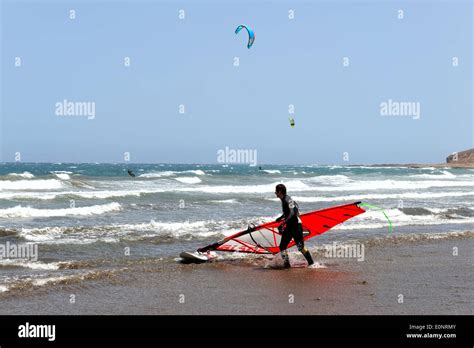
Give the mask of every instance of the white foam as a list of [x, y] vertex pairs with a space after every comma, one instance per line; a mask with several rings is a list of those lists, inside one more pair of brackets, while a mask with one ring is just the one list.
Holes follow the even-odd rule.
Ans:
[[154, 172], [141, 174], [137, 177], [148, 178], [155, 178], [166, 177], [175, 175], [175, 172], [171, 171], [165, 171], [161, 172]]
[[28, 190], [55, 190], [63, 188], [64, 184], [60, 180], [54, 179], [43, 179], [41, 180], [28, 180], [8, 181], [10, 180], [4, 181], [0, 181], [0, 190], [23, 190], [21, 191]]
[[[351, 201], [349, 202], [373, 199], [423, 199], [438, 198], [451, 197], [474, 196], [474, 191], [470, 192], [463, 192], [457, 191], [455, 192], [428, 192], [424, 193], [412, 192], [406, 192], [394, 194], [361, 194], [340, 196], [328, 197], [324, 197], [320, 196], [316, 197], [302, 196], [294, 196], [292, 197], [295, 201], [300, 202], [326, 202]], [[266, 198], [269, 200], [276, 201], [280, 200], [277, 198]]]
[[269, 174], [281, 174], [281, 171], [279, 170], [262, 170], [265, 172]]
[[41, 278], [31, 280], [32, 285], [35, 286], [43, 286], [53, 282], [57, 282], [67, 280], [79, 279], [83, 279], [87, 274], [90, 274], [94, 272], [89, 272], [87, 273], [79, 276], [75, 275], [55, 276], [51, 277]]
[[59, 262], [46, 263], [38, 261], [30, 261], [19, 259], [0, 259], [0, 266], [14, 266], [28, 268], [38, 270], [36, 269], [43, 270], [56, 270], [60, 268], [61, 263]]
[[199, 170], [187, 170], [185, 171], [166, 171], [152, 172], [139, 175], [138, 177], [147, 178], [156, 178], [174, 176], [185, 173], [199, 175], [206, 175], [205, 171]]
[[[374, 180], [358, 181], [346, 179], [339, 177], [335, 179], [327, 179], [328, 185], [322, 185], [318, 183], [315, 185], [313, 181], [319, 179], [308, 179], [294, 180], [283, 182], [286, 185], [289, 192], [333, 192], [362, 191], [366, 196], [368, 191], [419, 190], [440, 187], [474, 187], [474, 180], [416, 180], [406, 181], [390, 180]], [[238, 194], [273, 193], [276, 185], [282, 182], [277, 182], [269, 184], [247, 185], [205, 185], [194, 187], [169, 188], [167, 191], [197, 192], [211, 193], [209, 194], [227, 193]]]
[[66, 208], [58, 209], [39, 209], [28, 206], [24, 207], [19, 205], [11, 208], [0, 209], [0, 217], [7, 218], [19, 218], [42, 217], [51, 217], [74, 216], [82, 216], [97, 215], [120, 210], [121, 206], [119, 203], [113, 202], [112, 203], [101, 205], [97, 205], [85, 207]]
[[196, 236], [203, 237], [207, 237], [215, 235], [221, 233], [215, 228], [220, 225], [224, 228], [227, 227], [226, 222], [216, 222], [212, 220], [205, 221], [185, 222], [166, 222], [156, 221], [152, 220], [149, 225], [145, 224], [145, 226], [141, 225], [135, 225], [134, 228], [143, 228], [147, 229], [151, 228], [160, 234], [169, 234], [175, 237], [180, 237], [184, 235], [189, 235], [190, 233]]
[[200, 170], [189, 170], [184, 172], [188, 173], [192, 173], [198, 175], [206, 175], [206, 173], [204, 171]]
[[35, 177], [32, 173], [26, 171], [22, 173], [12, 173], [8, 174], [8, 176], [19, 177], [27, 179], [31, 179]]
[[[273, 193], [276, 185], [281, 182], [276, 182], [271, 184], [251, 185], [227, 185], [205, 186], [193, 187], [170, 189], [173, 191], [188, 191], [192, 192], [219, 193]], [[311, 187], [298, 180], [286, 182], [284, 183], [289, 191], [304, 191], [311, 190]]]
[[393, 180], [387, 179], [388, 180], [353, 181], [340, 186], [329, 187], [323, 186], [317, 187], [313, 187], [312, 190], [317, 191], [357, 191], [380, 190], [412, 190], [427, 189], [433, 187], [474, 187], [474, 181], [448, 180], [419, 180], [421, 181], [413, 180], [408, 181], [400, 180]]
[[313, 264], [307, 267], [307, 268], [314, 269], [326, 268], [328, 267], [323, 264], [324, 263], [315, 262]]
[[169, 236], [180, 239], [204, 238], [213, 236], [218, 237], [222, 237], [221, 230], [229, 230], [230, 227], [226, 221], [216, 221], [212, 220], [191, 222], [187, 221], [183, 222], [164, 222], [151, 220], [150, 222], [138, 224], [122, 224], [101, 226], [81, 227], [82, 226], [72, 227], [60, 226], [30, 229], [26, 228], [21, 229], [20, 236], [26, 240], [31, 242], [49, 244], [89, 244], [99, 241], [109, 243], [115, 243], [120, 241], [120, 239], [132, 240], [141, 240], [145, 238], [151, 238], [159, 236]]
[[27, 277], [21, 277], [17, 276], [9, 277], [4, 278], [3, 280], [9, 283], [9, 286], [4, 285], [0, 285], [0, 292], [5, 292], [10, 290], [11, 288], [28, 286], [43, 286], [52, 283], [59, 282], [67, 280], [84, 280], [87, 276], [97, 274], [97, 271], [90, 271], [83, 273], [79, 274], [65, 275], [53, 275], [53, 277], [50, 273], [34, 274]]
[[57, 174], [73, 174], [73, 172], [69, 171], [53, 171], [50, 173]]
[[441, 170], [438, 175], [436, 172], [435, 172], [431, 174], [418, 174], [410, 175], [410, 177], [412, 177], [416, 179], [450, 179], [457, 178], [455, 177], [457, 176], [452, 173], [445, 170]]
[[[140, 240], [162, 236], [190, 240], [196, 238], [207, 238], [212, 237], [217, 240], [247, 228], [247, 221], [240, 219], [235, 220], [223, 220], [219, 221], [213, 220], [185, 221], [153, 221], [137, 224], [119, 224], [100, 226], [80, 226], [68, 227], [62, 226], [30, 229], [22, 228], [20, 236], [28, 241], [50, 244], [86, 244], [100, 241], [110, 243], [115, 243], [121, 240]], [[408, 215], [397, 209], [385, 209], [386, 213], [392, 222], [395, 233], [398, 226], [419, 225], [464, 224], [470, 224], [474, 223], [474, 218], [447, 219], [443, 214], [435, 215], [444, 212], [443, 208], [439, 211], [433, 208], [433, 215]], [[388, 231], [389, 225], [382, 212], [368, 209], [365, 213], [355, 217], [336, 227], [329, 233], [337, 233], [337, 230], [384, 229]], [[258, 224], [274, 220], [276, 216], [252, 217], [251, 222]]]
[[343, 166], [339, 168], [347, 168], [352, 169], [350, 168], [365, 169], [372, 169], [376, 170], [383, 169], [406, 169], [406, 167], [400, 166], [366, 166], [360, 165], [362, 166]]
[[211, 200], [211, 202], [217, 203], [234, 204], [240, 203], [235, 199], [228, 199], [224, 200]]
[[454, 178], [457, 176], [452, 173], [446, 170], [441, 170], [441, 173], [445, 176], [450, 178]]
[[319, 175], [321, 176], [310, 177], [312, 178], [304, 179], [311, 182], [315, 182], [330, 185], [342, 185], [346, 184], [351, 181], [347, 176], [343, 175]]
[[63, 180], [70, 180], [70, 174], [73, 174], [70, 172], [53, 172], [53, 173], [58, 179]]
[[148, 191], [135, 190], [135, 191], [129, 190], [131, 191], [105, 191], [83, 192], [69, 192], [67, 195], [75, 196], [88, 199], [105, 199], [117, 197], [136, 196], [140, 196], [142, 193], [147, 192], [162, 192], [162, 190]]
[[47, 200], [52, 200], [62, 196], [71, 196], [83, 198], [88, 199], [106, 199], [110, 198], [119, 197], [135, 196], [137, 197], [147, 193], [156, 193], [163, 192], [163, 189], [156, 189], [152, 190], [121, 190], [113, 191], [115, 190], [95, 191], [64, 191], [41, 193], [43, 192], [0, 192], [0, 199], [24, 199]]
[[193, 184], [200, 183], [201, 181], [201, 179], [197, 177], [179, 177], [174, 179], [176, 180], [183, 183], [189, 184]]

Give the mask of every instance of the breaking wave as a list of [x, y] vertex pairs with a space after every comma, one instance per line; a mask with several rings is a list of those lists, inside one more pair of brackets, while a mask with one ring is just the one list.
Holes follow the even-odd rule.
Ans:
[[98, 215], [115, 211], [119, 211], [121, 207], [120, 203], [112, 202], [112, 203], [101, 205], [97, 205], [85, 207], [66, 208], [58, 209], [43, 209], [33, 208], [29, 206], [23, 206], [19, 205], [11, 208], [0, 209], [0, 217], [5, 218], [14, 218], [49, 217], [78, 216]]

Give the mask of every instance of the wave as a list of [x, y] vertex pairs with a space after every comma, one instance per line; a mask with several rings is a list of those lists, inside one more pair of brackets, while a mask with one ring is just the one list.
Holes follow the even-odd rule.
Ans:
[[262, 171], [267, 173], [270, 174], [281, 174], [281, 171], [279, 170], [262, 170]]
[[[174, 221], [151, 221], [146, 223], [132, 224], [118, 224], [98, 226], [57, 226], [53, 227], [12, 229], [8, 230], [8, 235], [15, 235], [30, 242], [45, 244], [88, 244], [97, 242], [114, 243], [125, 241], [142, 241], [147, 240], [159, 243], [174, 241], [212, 238], [219, 239], [245, 229], [249, 222], [257, 224], [274, 220], [275, 216], [270, 217], [266, 216], [247, 219], [225, 220]], [[394, 234], [399, 226], [420, 226], [451, 224], [474, 224], [474, 209], [469, 208], [454, 209], [427, 209], [421, 208], [389, 209], [385, 210], [393, 224]], [[333, 230], [354, 230], [389, 229], [388, 223], [381, 211], [369, 210], [363, 214], [349, 220], [343, 224], [336, 226]]]
[[[349, 166], [339, 166], [339, 168], [345, 168], [352, 169], [350, 168], [361, 169], [371, 169], [375, 170], [386, 169], [407, 169], [406, 167], [402, 166], [373, 166], [355, 165], [351, 165]], [[435, 169], [434, 167], [433, 169]]]
[[6, 228], [0, 227], [0, 237], [11, 236], [17, 234], [17, 231], [15, 229], [11, 228]]
[[[230, 235], [246, 228], [249, 222], [257, 224], [274, 220], [275, 217], [256, 217], [246, 220], [242, 219], [230, 220], [206, 220], [178, 222], [151, 221], [147, 223], [135, 224], [121, 224], [100, 226], [52, 227], [28, 229], [22, 228], [19, 236], [27, 240], [41, 243], [68, 244], [84, 244], [98, 242], [115, 243], [121, 241], [138, 241], [152, 239], [157, 243], [173, 240], [187, 240], [207, 238], [212, 237], [219, 238]], [[385, 209], [386, 213], [392, 222], [394, 230], [401, 226], [417, 226], [451, 224], [472, 224], [474, 220], [474, 213], [473, 209], [463, 207], [456, 209], [449, 208], [440, 210], [421, 208]], [[363, 214], [333, 228], [344, 230], [379, 229], [388, 229], [389, 225], [385, 217], [380, 211], [368, 210]]]
[[14, 199], [37, 200], [53, 200], [60, 197], [92, 199], [106, 199], [110, 198], [134, 196], [138, 197], [144, 194], [165, 192], [163, 189], [155, 189], [153, 190], [132, 190], [116, 191], [112, 190], [108, 191], [71, 191], [49, 192], [0, 192], [0, 199]]
[[194, 184], [202, 182], [202, 180], [200, 178], [196, 177], [179, 177], [174, 179], [182, 183], [190, 184]]
[[32, 173], [26, 171], [22, 173], [11, 173], [7, 175], [9, 176], [18, 177], [26, 179], [31, 179], [35, 177]]
[[164, 171], [145, 173], [140, 175], [137, 177], [148, 178], [157, 178], [173, 176], [185, 173], [188, 174], [202, 175], [206, 175], [205, 171], [199, 170], [188, 170], [184, 171]]
[[30, 261], [19, 259], [0, 259], [0, 267], [19, 267], [32, 269], [37, 270], [57, 270], [61, 268], [62, 262], [52, 262], [48, 263], [37, 261]]
[[[232, 234], [246, 228], [249, 221], [240, 219], [224, 221], [207, 220], [176, 222], [151, 221], [147, 223], [135, 224], [119, 224], [99, 226], [76, 226], [72, 227], [62, 226], [35, 228], [22, 228], [16, 231], [16, 235], [30, 242], [49, 244], [88, 244], [97, 242], [114, 243], [122, 241], [138, 241], [151, 239], [157, 242], [168, 242], [171, 240], [186, 240], [210, 238], [211, 237], [220, 238], [226, 235]], [[253, 222], [259, 222], [270, 221], [272, 218], [261, 217], [252, 219]]]
[[452, 181], [437, 180], [407, 181], [399, 180], [401, 181], [386, 179], [388, 180], [355, 181], [350, 182], [342, 186], [326, 187], [313, 187], [310, 189], [317, 191], [358, 191], [381, 190], [413, 190], [426, 189], [434, 187], [474, 187], [474, 181]]
[[69, 180], [71, 179], [70, 175], [74, 173], [66, 171], [52, 171], [54, 172], [50, 172], [59, 179], [62, 180]]
[[73, 192], [61, 193], [61, 195], [64, 195], [88, 199], [105, 199], [118, 197], [137, 196], [141, 196], [143, 193], [162, 192], [162, 190], [149, 191], [135, 190], [131, 190], [129, 191], [103, 191], [81, 192]]
[[34, 288], [50, 285], [50, 286], [59, 285], [69, 285], [73, 283], [79, 283], [85, 280], [92, 280], [109, 279], [115, 277], [116, 274], [121, 271], [126, 270], [126, 268], [122, 268], [122, 269], [90, 271], [69, 275], [55, 275], [47, 274], [31, 275], [26, 278], [20, 278], [17, 276], [10, 278], [0, 286], [0, 293], [4, 294], [19, 291], [29, 291], [34, 290]]
[[39, 209], [28, 206], [17, 206], [10, 208], [0, 209], [0, 217], [5, 218], [10, 218], [53, 217], [76, 216], [83, 216], [98, 215], [121, 210], [121, 204], [114, 202], [102, 205], [97, 205], [85, 207], [66, 208], [58, 209]]
[[[458, 191], [454, 192], [431, 192], [423, 193], [411, 192], [407, 192], [395, 194], [366, 194], [350, 195], [330, 197], [319, 197], [297, 196], [292, 196], [296, 201], [309, 203], [314, 202], [322, 202], [357, 201], [373, 199], [425, 199], [436, 198], [453, 197], [474, 196], [474, 192], [463, 192]], [[268, 200], [277, 201], [279, 198], [267, 198]]]
[[438, 173], [440, 174], [418, 174], [410, 175], [410, 177], [412, 177], [416, 179], [418, 178], [425, 179], [452, 179], [456, 178], [456, 175], [452, 174], [452, 173], [445, 170], [442, 170]]
[[138, 175], [138, 177], [147, 178], [157, 178], [171, 176], [175, 175], [175, 172], [171, 171], [164, 171], [162, 172], [156, 172], [146, 173]]
[[464, 187], [468, 186], [470, 187], [474, 186], [474, 181], [450, 181], [436, 180], [416, 181], [394, 180], [376, 180], [372, 181], [362, 181], [352, 182], [347, 185], [340, 187], [324, 187], [314, 188], [318, 191], [354, 191], [377, 190], [408, 190], [427, 189], [433, 187]]
[[[337, 178], [333, 184], [334, 186], [311, 185], [315, 179], [310, 179], [292, 180], [284, 182], [289, 192], [335, 192], [358, 191], [373, 191], [378, 190], [382, 191], [405, 190], [416, 190], [440, 187], [474, 187], [474, 181], [445, 181], [441, 180], [411, 181], [383, 180], [341, 182], [343, 179]], [[282, 182], [275, 182], [270, 184], [248, 185], [214, 185], [216, 186], [205, 185], [197, 187], [175, 188], [168, 189], [168, 191], [195, 192], [200, 192], [213, 194], [226, 193], [240, 194], [273, 193], [275, 186]]]
[[[179, 191], [200, 192], [216, 194], [223, 193], [273, 193], [276, 185], [281, 182], [276, 182], [271, 184], [249, 185], [224, 185], [191, 187], [183, 188], [176, 188], [170, 190], [172, 191]], [[313, 189], [306, 184], [301, 181], [297, 180], [289, 181], [284, 183], [289, 191], [303, 191], [309, 190]]]
[[226, 199], [224, 200], [211, 200], [209, 201], [213, 203], [217, 203], [221, 204], [219, 203], [230, 204], [239, 204], [239, 202], [235, 199]]
[[74, 269], [87, 268], [106, 265], [105, 264], [110, 264], [110, 260], [104, 260], [96, 259], [92, 260], [74, 261], [59, 261], [49, 262], [37, 261], [33, 261], [18, 259], [0, 259], [0, 267], [7, 268], [17, 267], [33, 269], [34, 270], [70, 270]]
[[206, 173], [204, 171], [200, 170], [189, 170], [187, 171], [183, 171], [186, 173], [192, 173], [198, 175], [206, 175]]
[[312, 182], [322, 183], [325, 184], [336, 185], [345, 184], [352, 181], [351, 179], [344, 175], [320, 175], [318, 176], [312, 177], [304, 180], [306, 180]]
[[56, 190], [64, 188], [64, 185], [62, 181], [55, 179], [40, 179], [38, 180], [26, 180], [8, 181], [10, 180], [4, 181], [0, 181], [0, 190], [19, 190], [23, 191], [28, 190]]
[[104, 227], [86, 227], [82, 226], [76, 227], [54, 227], [34, 228], [30, 229], [26, 228], [22, 228], [18, 235], [20, 237], [30, 242], [45, 244], [89, 244], [97, 242], [116, 243], [120, 241], [120, 237], [123, 233], [112, 228]]

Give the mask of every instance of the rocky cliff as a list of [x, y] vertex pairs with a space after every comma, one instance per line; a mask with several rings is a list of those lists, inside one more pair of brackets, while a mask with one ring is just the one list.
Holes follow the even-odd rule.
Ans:
[[450, 155], [446, 158], [446, 162], [449, 164], [474, 164], [474, 148], [472, 149], [471, 149], [455, 153], [454, 153]]

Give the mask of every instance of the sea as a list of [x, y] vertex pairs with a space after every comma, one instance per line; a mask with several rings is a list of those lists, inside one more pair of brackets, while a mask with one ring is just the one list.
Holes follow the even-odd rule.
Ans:
[[[281, 214], [281, 205], [274, 193], [276, 184], [285, 183], [289, 194], [299, 205], [301, 213], [357, 201], [370, 205], [364, 213], [307, 242], [311, 250], [338, 243], [362, 242], [374, 245], [396, 241], [411, 242], [474, 237], [474, 169], [423, 168], [323, 165], [265, 165], [255, 166], [224, 164], [171, 164], [33, 163], [0, 163], [0, 247], [0, 293], [16, 292], [33, 287], [44, 287], [71, 280], [87, 282], [98, 272], [116, 271], [149, 262], [176, 263], [180, 252], [195, 250], [254, 224], [270, 221]], [[21, 258], [6, 249], [26, 247], [37, 248], [37, 257]], [[222, 259], [250, 258], [254, 255], [223, 253]]]

